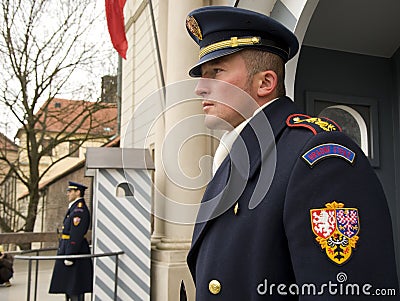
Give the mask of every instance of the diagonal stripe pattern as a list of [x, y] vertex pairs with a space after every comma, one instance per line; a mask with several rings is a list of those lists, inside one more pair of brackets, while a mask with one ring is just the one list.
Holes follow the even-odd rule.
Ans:
[[[151, 203], [151, 180], [147, 170], [99, 169], [95, 178], [95, 198], [94, 207], [95, 217], [93, 245], [95, 253], [104, 253], [122, 250], [126, 253], [119, 257], [118, 281], [118, 300], [150, 300], [150, 285], [151, 243], [150, 239], [151, 235], [150, 213]], [[114, 284], [115, 258], [95, 258], [95, 269], [93, 300], [114, 300]], [[122, 183], [127, 183], [134, 188], [134, 196], [117, 197], [118, 186]]]

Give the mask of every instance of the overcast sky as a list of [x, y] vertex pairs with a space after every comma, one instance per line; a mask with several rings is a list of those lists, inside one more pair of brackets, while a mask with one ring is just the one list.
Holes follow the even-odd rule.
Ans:
[[[72, 86], [75, 82], [77, 86], [83, 83], [94, 82], [90, 89], [90, 93], [86, 93], [90, 99], [85, 99], [94, 101], [101, 96], [101, 77], [105, 75], [116, 75], [117, 69], [118, 53], [113, 49], [108, 33], [105, 15], [104, 1], [96, 1], [96, 13], [100, 15], [100, 20], [86, 39], [93, 39], [93, 41], [100, 41], [101, 45], [101, 49], [106, 51], [109, 55], [95, 66], [95, 72], [88, 72], [82, 69], [74, 72], [72, 78]], [[7, 109], [0, 106], [0, 131], [12, 140], [21, 124], [17, 121], [13, 121], [12, 113]], [[51, 20], [58, 18], [50, 14], [47, 18], [45, 15], [46, 24], [40, 27], [40, 34], [42, 38], [46, 33], [46, 28], [51, 28]], [[81, 99], [83, 98], [75, 94], [71, 94], [66, 88], [56, 97], [70, 99]]]

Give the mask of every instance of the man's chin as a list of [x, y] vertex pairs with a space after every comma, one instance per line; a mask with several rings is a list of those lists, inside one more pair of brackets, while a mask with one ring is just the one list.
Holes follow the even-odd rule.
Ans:
[[204, 123], [207, 128], [214, 130], [221, 130], [230, 131], [234, 128], [228, 122], [218, 117], [211, 115], [206, 115], [205, 118]]

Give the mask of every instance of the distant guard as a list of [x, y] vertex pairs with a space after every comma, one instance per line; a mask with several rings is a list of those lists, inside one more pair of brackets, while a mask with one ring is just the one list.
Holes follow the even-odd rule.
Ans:
[[[57, 255], [70, 255], [91, 254], [89, 244], [85, 236], [89, 228], [91, 219], [89, 211], [84, 199], [84, 194], [87, 187], [79, 183], [70, 181], [67, 190], [67, 194], [69, 202], [69, 206], [63, 222], [62, 231], [60, 235]], [[93, 266], [91, 258], [75, 259], [56, 260], [50, 286], [49, 293], [55, 294], [64, 293], [66, 296], [66, 301], [84, 301], [84, 293], [92, 292], [93, 272]]]

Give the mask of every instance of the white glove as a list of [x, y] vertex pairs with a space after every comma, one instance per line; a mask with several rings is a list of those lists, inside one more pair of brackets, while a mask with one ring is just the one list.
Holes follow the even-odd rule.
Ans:
[[69, 260], [64, 260], [65, 267], [66, 266], [70, 266], [74, 264], [74, 262]]

